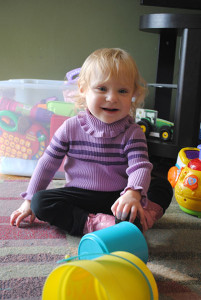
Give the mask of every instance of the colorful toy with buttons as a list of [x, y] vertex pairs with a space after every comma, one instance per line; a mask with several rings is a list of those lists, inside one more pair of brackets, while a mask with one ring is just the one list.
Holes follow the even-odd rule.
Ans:
[[172, 186], [175, 190], [175, 197], [180, 207], [184, 212], [194, 216], [201, 217], [201, 145], [198, 145], [197, 148], [189, 147], [181, 149], [178, 155], [177, 161], [175, 166], [171, 167], [168, 173], [168, 179]]
[[49, 136], [47, 131], [40, 123], [36, 123], [30, 124], [26, 130], [19, 130], [19, 117], [14, 113], [10, 111], [0, 111], [0, 157], [5, 157], [18, 158], [28, 160], [28, 159], [37, 160], [41, 157], [49, 141]]

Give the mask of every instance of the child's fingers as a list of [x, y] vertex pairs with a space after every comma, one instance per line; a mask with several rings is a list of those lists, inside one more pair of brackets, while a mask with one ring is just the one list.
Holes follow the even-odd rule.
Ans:
[[10, 225], [14, 226], [15, 221], [20, 214], [20, 212], [19, 211], [15, 211], [11, 214], [10, 221]]
[[21, 221], [30, 215], [30, 223], [33, 223], [35, 219], [35, 216], [32, 212], [31, 214], [28, 212], [21, 212], [18, 210], [13, 212], [10, 218], [10, 225], [14, 226], [15, 223], [17, 227], [19, 227], [21, 222], [23, 222]]
[[111, 210], [114, 216], [116, 216], [116, 212], [119, 202], [117, 199], [113, 205], [112, 204]]
[[130, 211], [131, 205], [128, 203], [124, 203], [124, 201], [118, 201], [118, 202], [115, 207], [115, 214], [117, 218], [117, 219], [122, 220], [122, 221], [126, 219]]
[[131, 211], [130, 206], [129, 204], [125, 204], [123, 208], [122, 213], [121, 219], [122, 221], [126, 220], [127, 217], [130, 212]]
[[30, 223], [33, 223], [35, 219], [35, 215], [32, 213], [30, 217]]
[[137, 210], [136, 206], [132, 206], [130, 211], [130, 215], [129, 222], [133, 223], [137, 215]]
[[126, 217], [127, 217], [130, 210], [130, 205], [128, 204], [123, 203], [119, 203], [117, 208], [116, 211], [116, 216], [119, 220], [123, 220], [122, 221], [126, 219]]
[[17, 217], [16, 222], [16, 226], [19, 227], [22, 220], [26, 218], [26, 217], [30, 215], [30, 213], [26, 212], [27, 213], [22, 213]]

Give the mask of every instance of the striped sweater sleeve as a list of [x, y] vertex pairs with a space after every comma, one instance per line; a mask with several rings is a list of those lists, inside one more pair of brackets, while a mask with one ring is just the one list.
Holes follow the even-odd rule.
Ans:
[[149, 160], [148, 156], [148, 152], [146, 140], [144, 134], [140, 128], [136, 128], [133, 136], [130, 137], [126, 145], [124, 150], [128, 160], [128, 166], [126, 172], [128, 176], [128, 180], [127, 185], [122, 193], [123, 194], [129, 189], [138, 190], [141, 192], [142, 198], [142, 204], [146, 204], [146, 196], [150, 183], [151, 179], [151, 175], [152, 165]]
[[[21, 193], [21, 196], [25, 199], [31, 200], [33, 196], [37, 191], [46, 189], [49, 184], [53, 178], [56, 172], [59, 168], [64, 158], [64, 157], [68, 150], [68, 142], [66, 138], [67, 137], [66, 132], [66, 122], [64, 122], [62, 126], [57, 130], [50, 143], [46, 149], [43, 155], [39, 160], [32, 176], [26, 192]], [[60, 141], [57, 137], [58, 133], [62, 139]]]

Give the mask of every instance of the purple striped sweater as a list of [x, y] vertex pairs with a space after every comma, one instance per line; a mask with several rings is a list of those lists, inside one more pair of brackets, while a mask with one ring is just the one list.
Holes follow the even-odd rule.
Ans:
[[121, 190], [123, 194], [128, 188], [140, 190], [142, 195], [142, 204], [146, 205], [146, 195], [150, 182], [150, 174], [152, 169], [152, 165], [148, 159], [147, 145], [144, 134], [141, 129], [130, 116], [111, 124], [104, 123], [96, 118], [87, 111], [81, 112], [76, 116], [66, 120], [54, 135], [49, 145], [40, 159], [30, 181], [27, 191], [21, 194], [24, 199], [31, 199], [34, 193], [42, 189], [46, 189], [65, 157], [66, 159], [64, 166], [66, 181], [66, 186], [99, 191], [114, 191]]

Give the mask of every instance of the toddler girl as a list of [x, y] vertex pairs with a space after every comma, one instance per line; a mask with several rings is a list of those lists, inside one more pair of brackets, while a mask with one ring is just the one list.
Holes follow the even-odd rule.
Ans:
[[[11, 225], [19, 226], [22, 220], [30, 214], [30, 222], [34, 221], [35, 217], [58, 227], [66, 231], [70, 234], [78, 236], [113, 225], [117, 222], [125, 220], [135, 223], [144, 231], [153, 226], [154, 222], [161, 218], [171, 201], [172, 195], [172, 189], [167, 179], [159, 178], [151, 179], [152, 165], [149, 161], [146, 140], [143, 132], [139, 125], [135, 124], [134, 117], [135, 109], [143, 103], [146, 91], [146, 87], [131, 56], [125, 51], [121, 49], [106, 48], [95, 51], [86, 59], [79, 74], [78, 83], [80, 101], [85, 101], [87, 110], [80, 112], [77, 116], [67, 119], [55, 133], [49, 145], [40, 159], [30, 181], [26, 192], [21, 193], [24, 200], [20, 208], [12, 213], [10, 221]], [[65, 187], [56, 189], [46, 189], [62, 162], [66, 158], [64, 167], [66, 182]]]

